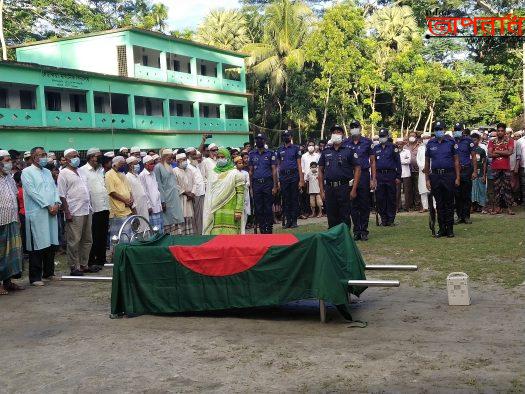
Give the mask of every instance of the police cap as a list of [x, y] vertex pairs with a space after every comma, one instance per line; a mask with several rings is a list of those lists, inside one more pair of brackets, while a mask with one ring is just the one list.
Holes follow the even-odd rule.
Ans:
[[433, 130], [435, 131], [439, 130], [443, 130], [445, 129], [445, 125], [444, 122], [440, 121], [436, 121], [433, 126]]
[[255, 139], [259, 139], [266, 140], [266, 135], [262, 133], [258, 133], [255, 135]]
[[330, 132], [341, 131], [339, 132], [344, 132], [344, 128], [341, 126], [337, 124], [333, 125], [330, 129]]
[[380, 128], [380, 129], [378, 134], [380, 138], [384, 137], [388, 137], [389, 133], [389, 132], [388, 128], [384, 127]]
[[354, 120], [349, 124], [349, 128], [351, 129], [356, 128], [360, 128], [361, 126], [360, 122], [358, 120]]
[[292, 135], [291, 131], [287, 130], [283, 130], [285, 131], [282, 131], [281, 136], [283, 138], [287, 137], [291, 137]]
[[455, 123], [454, 127], [454, 131], [463, 131], [464, 127], [465, 126], [461, 123]]

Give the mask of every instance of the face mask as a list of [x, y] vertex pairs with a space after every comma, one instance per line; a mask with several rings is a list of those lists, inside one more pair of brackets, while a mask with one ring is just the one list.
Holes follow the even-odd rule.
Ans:
[[70, 165], [74, 168], [78, 168], [78, 167], [80, 164], [80, 158], [76, 157], [70, 160]]
[[226, 166], [228, 164], [228, 160], [224, 158], [222, 158], [217, 160], [217, 166], [222, 167]]
[[46, 157], [43, 157], [39, 159], [39, 164], [41, 167], [45, 167], [47, 165], [48, 161]]
[[126, 169], [125, 170], [125, 166], [120, 167], [118, 168], [118, 172], [123, 173], [125, 173]]
[[133, 167], [134, 173], [138, 174], [140, 171], [140, 166], [139, 164], [135, 164]]
[[179, 164], [179, 168], [183, 169], [183, 170], [187, 168], [188, 162], [186, 161], [184, 161]]
[[350, 129], [350, 134], [353, 136], [359, 136], [360, 134], [360, 129], [358, 128], [352, 128], [354, 129]]
[[313, 153], [314, 151], [314, 146], [308, 146], [308, 152]]
[[342, 135], [340, 134], [332, 134], [331, 136], [331, 140], [333, 144], [340, 144], [342, 141]]
[[7, 162], [9, 163], [3, 163], [3, 170], [5, 174], [9, 174], [11, 171], [13, 166], [12, 162]]
[[425, 146], [428, 142], [428, 139], [423, 139], [423, 143]]
[[379, 143], [383, 144], [387, 142], [388, 141], [388, 137], [380, 137], [379, 139]]
[[454, 131], [453, 134], [454, 138], [460, 138], [462, 136], [462, 132], [460, 131]]
[[439, 139], [444, 137], [445, 133], [443, 130], [437, 130], [439, 131], [435, 131], [435, 137]]
[[258, 141], [256, 141], [256, 144], [257, 148], [264, 148], [264, 141], [262, 140]]
[[416, 138], [414, 137], [409, 137], [409, 142], [411, 142], [412, 143], [416, 141]]

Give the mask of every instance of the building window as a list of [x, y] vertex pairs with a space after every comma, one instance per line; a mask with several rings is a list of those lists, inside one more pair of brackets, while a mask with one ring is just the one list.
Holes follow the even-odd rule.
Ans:
[[177, 72], [180, 72], [180, 61], [176, 60], [174, 60], [173, 63], [173, 70]]
[[1, 88], [0, 89], [0, 108], [8, 108], [8, 94], [7, 89]]
[[163, 117], [163, 103], [162, 99], [151, 98], [139, 96], [135, 96], [135, 111], [136, 115], [156, 116]]
[[148, 66], [148, 57], [147, 55], [143, 55], [142, 58], [142, 65], [147, 66]]
[[105, 113], [104, 102], [104, 96], [102, 95], [95, 95], [94, 98], [94, 105], [95, 113]]
[[35, 95], [34, 91], [28, 90], [21, 90], [19, 91], [20, 103], [20, 108], [23, 109], [35, 109]]
[[225, 111], [226, 119], [243, 119], [243, 106], [236, 106], [226, 105], [225, 107]]
[[204, 76], [206, 76], [206, 74], [207, 68], [205, 64], [201, 64], [200, 67], [200, 74]]
[[70, 111], [73, 112], [80, 112], [84, 113], [87, 112], [87, 107], [86, 98], [85, 94], [72, 93], [69, 95], [70, 105]]
[[208, 106], [204, 106], [203, 109], [203, 117], [205, 118], [209, 118], [209, 108]]
[[45, 94], [46, 105], [46, 109], [49, 111], [61, 111], [62, 108], [61, 103], [61, 96], [59, 92], [54, 92], [46, 91]]

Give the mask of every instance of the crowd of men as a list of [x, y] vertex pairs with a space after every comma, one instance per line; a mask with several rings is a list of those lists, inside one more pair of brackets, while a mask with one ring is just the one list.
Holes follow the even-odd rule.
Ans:
[[[256, 134], [254, 148], [247, 141], [242, 148], [228, 148], [238, 171], [244, 173], [246, 185], [245, 215], [250, 218], [248, 226], [262, 233], [272, 233], [274, 225], [280, 221], [285, 228], [297, 228], [299, 218], [327, 216], [328, 228], [344, 222], [352, 228], [355, 241], [367, 241], [370, 210], [375, 209], [380, 219], [378, 225], [388, 227], [396, 225], [396, 214], [399, 210], [424, 212], [436, 205], [439, 228], [436, 237], [453, 237], [453, 224], [471, 223], [470, 212], [513, 214], [512, 207], [518, 203], [525, 203], [525, 137], [523, 132], [514, 133], [502, 123], [492, 130], [470, 130], [457, 123], [448, 134], [442, 121], [433, 125], [433, 134], [412, 132], [405, 138], [392, 139], [388, 129], [382, 127], [372, 139], [363, 136], [360, 122], [354, 121], [349, 126], [349, 135], [346, 139], [344, 127], [332, 126], [330, 140], [309, 141], [301, 147], [293, 143], [292, 131], [284, 131], [281, 136], [282, 143], [275, 151], [268, 148], [266, 135]], [[99, 271], [106, 262], [111, 237], [117, 234], [126, 219], [135, 214], [144, 217], [161, 232], [177, 235], [202, 234], [203, 207], [209, 177], [216, 164], [218, 147], [215, 143], [207, 144], [205, 135], [199, 147], [142, 151], [138, 146], [105, 152], [91, 147], [85, 153], [69, 148], [59, 157], [39, 146], [25, 152], [0, 150], [0, 266], [1, 294], [22, 288], [10, 279], [20, 277], [20, 271], [13, 262], [22, 250], [29, 257], [29, 284], [42, 287], [47, 280], [55, 280], [54, 269], [55, 252], [61, 248], [65, 249], [72, 276]]]

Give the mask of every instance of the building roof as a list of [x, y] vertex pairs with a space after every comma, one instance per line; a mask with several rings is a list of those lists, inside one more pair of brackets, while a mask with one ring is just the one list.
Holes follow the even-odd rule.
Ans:
[[96, 36], [129, 31], [152, 36], [172, 41], [183, 43], [226, 54], [239, 57], [249, 57], [250, 55], [245, 53], [228, 50], [214, 46], [208, 45], [194, 41], [180, 38], [149, 30], [133, 27], [125, 27], [122, 28], [75, 35], [59, 38], [53, 38], [45, 40], [29, 42], [23, 44], [10, 46], [9, 48], [13, 49], [33, 46], [50, 43]]
[[3, 66], [31, 69], [41, 71], [58, 72], [83, 76], [91, 76], [101, 78], [117, 80], [124, 82], [135, 82], [168, 87], [211, 93], [217, 93], [245, 97], [251, 97], [253, 94], [246, 92], [247, 93], [225, 90], [208, 88], [191, 85], [187, 85], [139, 78], [118, 76], [117, 75], [98, 73], [87, 71], [68, 68], [62, 68], [32, 63], [13, 61], [0, 61], [0, 67]]

